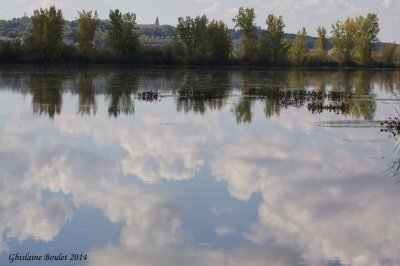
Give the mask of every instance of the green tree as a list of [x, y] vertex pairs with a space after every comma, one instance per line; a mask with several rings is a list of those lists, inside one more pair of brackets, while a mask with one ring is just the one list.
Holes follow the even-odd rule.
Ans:
[[393, 65], [396, 53], [397, 45], [393, 43], [382, 45], [379, 52], [379, 59], [382, 64], [386, 66]]
[[278, 65], [283, 63], [286, 59], [289, 47], [284, 40], [284, 31], [285, 25], [282, 16], [277, 17], [271, 14], [269, 14], [266, 20], [267, 28], [267, 44], [269, 48], [271, 57], [271, 62]]
[[315, 30], [317, 31], [318, 38], [316, 42], [315, 43], [315, 47], [314, 45], [315, 52], [319, 59], [323, 61], [326, 59], [327, 49], [328, 40], [327, 37], [327, 32], [325, 28], [323, 27], [319, 27]]
[[348, 63], [355, 59], [362, 64], [368, 65], [372, 63], [372, 53], [374, 44], [378, 39], [377, 37], [380, 30], [377, 15], [369, 13], [366, 17], [359, 16], [354, 19], [349, 17], [343, 22], [338, 21], [336, 24], [332, 25], [332, 41], [334, 46], [339, 53], [340, 57], [339, 60]]
[[181, 17], [178, 20], [177, 30], [180, 37], [180, 40], [186, 52], [186, 55], [190, 62], [199, 63], [211, 62], [216, 63], [223, 63], [229, 60], [232, 49], [232, 41], [227, 26], [221, 21], [214, 21], [209, 22], [207, 17], [204, 15], [195, 18], [187, 17], [185, 19]]
[[236, 28], [239, 28], [242, 32], [243, 36], [241, 40], [243, 48], [243, 60], [253, 62], [256, 60], [257, 50], [257, 36], [256, 27], [254, 23], [255, 17], [256, 19], [254, 8], [248, 8], [240, 7], [238, 13], [233, 20]]
[[217, 21], [213, 20], [208, 26], [207, 33], [207, 40], [209, 51], [209, 57], [212, 62], [217, 63], [225, 63], [229, 61], [233, 48], [229, 30], [225, 23], [221, 21]]
[[63, 44], [62, 39], [64, 22], [62, 12], [60, 9], [56, 10], [55, 6], [52, 6], [48, 9], [44, 9], [34, 10], [34, 14], [32, 18], [32, 33], [29, 39], [28, 38], [28, 43], [32, 51], [39, 54], [39, 58], [42, 60], [49, 61], [58, 59], [61, 55], [61, 52]]
[[361, 17], [363, 16], [356, 17], [355, 22], [357, 29], [355, 54], [358, 61], [365, 65], [370, 65], [372, 62], [372, 53], [375, 41], [378, 41], [378, 35], [380, 30], [377, 15], [369, 13], [366, 17]]
[[134, 13], [130, 13], [122, 14], [118, 9], [114, 10], [115, 11], [110, 10], [109, 19], [108, 36], [108, 40], [114, 53], [120, 56], [126, 56], [131, 57], [137, 50], [139, 46], [139, 40], [136, 34], [136, 16]]
[[338, 59], [341, 63], [344, 59], [344, 47], [343, 40], [344, 32], [343, 23], [339, 21], [336, 22], [336, 23], [332, 25], [332, 32], [331, 30], [332, 38], [331, 36], [332, 41], [335, 51], [338, 56]]
[[257, 41], [258, 52], [257, 57], [259, 64], [264, 65], [268, 65], [270, 62], [271, 64], [271, 53], [270, 49], [266, 36], [260, 34]]
[[93, 50], [94, 47], [93, 42], [94, 40], [97, 27], [100, 21], [96, 10], [93, 15], [92, 11], [88, 11], [82, 10], [82, 12], [77, 11], [79, 16], [78, 21], [79, 28], [78, 31], [78, 36], [79, 46], [82, 52], [87, 53]]
[[194, 20], [190, 17], [189, 16], [184, 19], [183, 17], [179, 17], [178, 20], [177, 30], [179, 37], [180, 40], [183, 45], [186, 52], [187, 56], [192, 57], [195, 45], [194, 38], [193, 30], [194, 26]]
[[24, 50], [22, 45], [20, 39], [15, 40], [11, 42], [5, 41], [0, 41], [0, 61], [16, 61], [19, 59], [24, 59]]
[[308, 38], [306, 29], [303, 27], [301, 31], [298, 31], [295, 39], [294, 40], [290, 49], [290, 55], [289, 53], [290, 59], [291, 61], [294, 65], [299, 66], [304, 64], [307, 58], [308, 54], [308, 50], [307, 46]]
[[180, 39], [183, 44], [187, 54], [189, 60], [193, 60], [197, 62], [206, 60], [207, 56], [207, 31], [208, 19], [204, 14], [202, 17], [198, 16], [194, 19], [188, 16], [184, 20], [181, 16], [178, 20], [177, 30], [180, 37]]
[[352, 62], [356, 41], [357, 27], [355, 22], [353, 18], [348, 17], [344, 22], [339, 21], [332, 25], [332, 41], [335, 48], [339, 54], [339, 61], [346, 63]]

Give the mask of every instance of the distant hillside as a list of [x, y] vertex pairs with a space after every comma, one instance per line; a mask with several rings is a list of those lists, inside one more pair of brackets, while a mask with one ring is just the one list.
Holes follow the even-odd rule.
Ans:
[[0, 20], [0, 36], [3, 36], [11, 38], [16, 38], [18, 37], [23, 39], [29, 36], [31, 28], [32, 28], [32, 23], [30, 18], [26, 16], [25, 16], [21, 18], [15, 18], [11, 20]]

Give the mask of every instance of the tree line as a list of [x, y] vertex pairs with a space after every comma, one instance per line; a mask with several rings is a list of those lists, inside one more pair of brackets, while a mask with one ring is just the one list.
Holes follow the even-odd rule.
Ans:
[[399, 65], [399, 47], [395, 44], [386, 44], [376, 49], [380, 29], [378, 15], [370, 13], [366, 15], [335, 22], [332, 26], [329, 35], [327, 28], [321, 27], [316, 28], [317, 38], [312, 48], [309, 42], [310, 38], [307, 31], [303, 26], [292, 40], [285, 38], [285, 23], [282, 16], [268, 15], [265, 21], [265, 30], [255, 24], [255, 9], [240, 7], [233, 20], [235, 27], [241, 34], [239, 44], [232, 39], [232, 32], [223, 21], [209, 20], [206, 15], [191, 17], [179, 17], [175, 36], [170, 42], [156, 46], [146, 46], [137, 33], [136, 15], [130, 12], [123, 14], [118, 9], [110, 11], [106, 26], [107, 46], [100, 48], [96, 47], [95, 42], [97, 30], [102, 24], [96, 11], [79, 11], [77, 21], [77, 42], [70, 44], [63, 42], [64, 19], [62, 11], [53, 6], [49, 8], [35, 10], [31, 19], [32, 23], [31, 33], [22, 43], [19, 38], [12, 42], [7, 41], [0, 42], [0, 61], [9, 61], [49, 63], [53, 62], [72, 63], [109, 63], [164, 64], [179, 65], [183, 64], [200, 65], [241, 65], [274, 66], [378, 66], [391, 67]]

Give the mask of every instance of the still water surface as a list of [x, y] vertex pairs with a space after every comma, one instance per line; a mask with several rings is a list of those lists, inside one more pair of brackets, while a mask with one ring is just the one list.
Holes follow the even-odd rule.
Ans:
[[[208, 70], [168, 69], [69, 68], [59, 69], [12, 67], [0, 69], [0, 265], [318, 265], [400, 265], [400, 184], [396, 168], [400, 165], [396, 139], [380, 131], [380, 121], [396, 114], [396, 81], [400, 80], [399, 71], [312, 71]], [[356, 94], [348, 110], [311, 110], [306, 102], [284, 104], [277, 100], [246, 96], [249, 89], [271, 87], [297, 90], [342, 91]], [[16, 254], [87, 254], [87, 261], [41, 262], [37, 264], [27, 261], [9, 263], [9, 255]], [[223, 92], [210, 99], [179, 98], [178, 93], [180, 89], [205, 90]], [[159, 91], [164, 97], [154, 102], [135, 98], [136, 93], [145, 90]]]

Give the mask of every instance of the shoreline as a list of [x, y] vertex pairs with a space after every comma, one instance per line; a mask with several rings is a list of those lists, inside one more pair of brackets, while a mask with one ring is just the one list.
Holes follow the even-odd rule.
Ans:
[[246, 65], [199, 65], [181, 64], [177, 65], [161, 64], [150, 64], [118, 63], [41, 63], [11, 62], [0, 62], [0, 69], [7, 67], [34, 67], [47, 68], [51, 67], [64, 68], [97, 68], [140, 69], [177, 69], [210, 70], [252, 70], [291, 71], [360, 71], [358, 70], [372, 71], [376, 70], [381, 71], [393, 71], [400, 70], [400, 67], [381, 67], [373, 66], [369, 67], [361, 66], [306, 66], [299, 67], [287, 66], [268, 66]]

